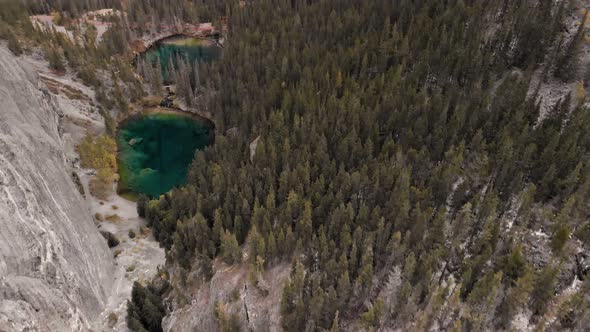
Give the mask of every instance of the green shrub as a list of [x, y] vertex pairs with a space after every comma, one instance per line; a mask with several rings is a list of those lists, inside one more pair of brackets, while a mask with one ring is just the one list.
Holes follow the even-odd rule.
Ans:
[[108, 317], [109, 326], [112, 328], [113, 327], [114, 327], [118, 320], [118, 316], [115, 312], [111, 312]]

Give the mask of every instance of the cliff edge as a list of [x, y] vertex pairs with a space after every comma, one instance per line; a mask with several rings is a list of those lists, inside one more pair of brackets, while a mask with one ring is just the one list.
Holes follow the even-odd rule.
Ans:
[[59, 133], [60, 111], [48, 93], [39, 88], [37, 75], [32, 69], [10, 53], [4, 46], [0, 46], [0, 331], [86, 331], [103, 309], [112, 279], [113, 264], [112, 255], [94, 224], [88, 208], [71, 179], [71, 168], [67, 164], [64, 152], [64, 144]]

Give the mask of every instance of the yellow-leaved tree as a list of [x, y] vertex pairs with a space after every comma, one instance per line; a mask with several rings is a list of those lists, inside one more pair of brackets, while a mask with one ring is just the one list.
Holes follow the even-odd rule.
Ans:
[[116, 142], [110, 137], [106, 135], [102, 135], [97, 137], [88, 134], [81, 142], [78, 147], [78, 151], [81, 159], [81, 163], [83, 167], [95, 169], [97, 174], [90, 180], [90, 191], [93, 196], [102, 199], [106, 199], [111, 192], [113, 181], [117, 180]]

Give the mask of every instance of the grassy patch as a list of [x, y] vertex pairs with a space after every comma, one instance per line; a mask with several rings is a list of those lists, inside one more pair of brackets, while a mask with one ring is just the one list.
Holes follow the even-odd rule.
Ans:
[[80, 90], [76, 88], [66, 85], [58, 81], [51, 79], [47, 77], [40, 77], [41, 80], [53, 94], [58, 94], [65, 95], [68, 99], [75, 100], [81, 100], [90, 101], [90, 98], [86, 95]]
[[146, 227], [141, 226], [140, 229], [140, 234], [144, 237], [149, 235], [150, 233], [150, 229]]
[[[139, 198], [139, 195], [129, 190], [124, 190], [126, 191], [120, 191], [118, 192], [119, 196], [120, 196], [125, 199], [132, 202], [137, 202]], [[119, 183], [119, 186], [118, 191], [122, 187], [121, 183]]]
[[240, 296], [240, 289], [237, 287], [233, 289], [231, 293], [231, 301], [234, 302], [238, 300], [239, 300]]
[[111, 214], [113, 215], [108, 215], [104, 218], [108, 221], [113, 222], [118, 222], [122, 220], [122, 219], [119, 215], [115, 214]]
[[162, 98], [157, 96], [147, 96], [141, 99], [141, 105], [145, 107], [158, 107], [160, 104], [162, 100]]
[[113, 327], [114, 327], [118, 320], [118, 316], [115, 312], [111, 312], [108, 317], [109, 326], [112, 328]]

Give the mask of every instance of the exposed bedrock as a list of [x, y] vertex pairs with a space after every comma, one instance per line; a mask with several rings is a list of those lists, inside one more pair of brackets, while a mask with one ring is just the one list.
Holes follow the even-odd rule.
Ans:
[[85, 331], [92, 328], [91, 324], [101, 312], [109, 291], [113, 269], [112, 256], [105, 242], [94, 225], [90, 212], [71, 179], [71, 170], [67, 163], [59, 131], [60, 111], [49, 95], [38, 87], [37, 74], [7, 50], [4, 46], [0, 46], [0, 331]]

